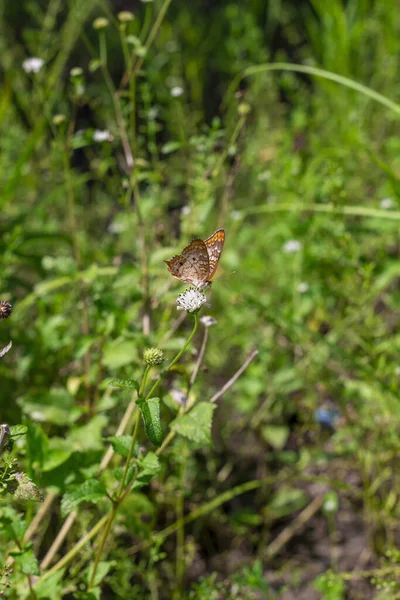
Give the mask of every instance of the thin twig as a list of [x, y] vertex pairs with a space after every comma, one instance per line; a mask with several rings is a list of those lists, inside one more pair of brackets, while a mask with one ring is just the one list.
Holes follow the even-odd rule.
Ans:
[[232, 386], [249, 365], [258, 354], [259, 352], [258, 350], [254, 350], [249, 357], [228, 382], [210, 399], [210, 402], [215, 402]]
[[265, 555], [267, 558], [271, 558], [276, 555], [299, 530], [304, 526], [306, 522], [310, 520], [323, 504], [326, 495], [322, 495], [315, 498], [298, 516], [290, 525], [281, 532], [265, 550]]
[[39, 510], [33, 519], [25, 533], [23, 539], [24, 545], [28, 542], [43, 520], [45, 515], [50, 508], [57, 496], [57, 494], [53, 492], [49, 492], [45, 498]]

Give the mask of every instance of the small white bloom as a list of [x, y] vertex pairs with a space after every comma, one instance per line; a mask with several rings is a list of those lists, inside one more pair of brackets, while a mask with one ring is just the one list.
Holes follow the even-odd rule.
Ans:
[[93, 141], [97, 142], [101, 142], [108, 141], [110, 137], [110, 132], [107, 130], [95, 130], [93, 134]]
[[304, 293], [308, 291], [309, 287], [308, 283], [304, 282], [300, 282], [297, 287], [297, 291], [300, 293]]
[[118, 234], [124, 232], [127, 228], [127, 224], [122, 222], [118, 222], [114, 221], [108, 226], [108, 232], [114, 234]]
[[191, 207], [189, 205], [185, 205], [187, 206], [182, 207], [181, 212], [182, 215], [186, 216], [190, 214], [191, 212]]
[[396, 376], [400, 376], [400, 368], [399, 366], [395, 368], [395, 372]]
[[217, 324], [217, 320], [212, 317], [208, 315], [205, 315], [200, 318], [201, 323], [206, 327], [209, 327], [213, 325]]
[[44, 64], [44, 60], [42, 58], [34, 57], [30, 57], [32, 58], [25, 59], [22, 64], [23, 70], [27, 73], [37, 73], [40, 71]]
[[238, 221], [242, 219], [242, 215], [240, 211], [237, 210], [233, 210], [230, 215], [232, 220], [234, 221]]
[[380, 203], [380, 207], [387, 210], [392, 208], [394, 204], [392, 198], [383, 198]]
[[175, 402], [182, 407], [185, 403], [187, 396], [187, 394], [181, 390], [173, 388], [172, 390], [171, 388], [170, 394], [174, 402]]
[[170, 91], [172, 97], [180, 97], [184, 92], [183, 88], [179, 86], [174, 86]]
[[152, 121], [156, 120], [158, 116], [159, 112], [159, 111], [158, 107], [154, 106], [148, 110], [148, 111], [147, 115], [149, 120]]
[[288, 240], [284, 245], [282, 250], [286, 253], [295, 253], [301, 250], [302, 246], [301, 242], [297, 240]]
[[190, 313], [196, 312], [200, 309], [202, 305], [207, 304], [207, 299], [203, 292], [195, 288], [190, 288], [178, 296], [177, 301], [177, 310], [184, 310]]
[[269, 180], [271, 176], [271, 172], [268, 170], [266, 170], [262, 172], [257, 176], [257, 180], [261, 182], [267, 181]]

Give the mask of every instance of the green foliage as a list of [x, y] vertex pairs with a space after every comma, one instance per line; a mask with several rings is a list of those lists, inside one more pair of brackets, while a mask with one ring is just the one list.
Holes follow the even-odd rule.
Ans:
[[[132, 15], [116, 13], [115, 3], [48, 0], [24, 0], [0, 4], [0, 67], [5, 76], [0, 93], [0, 251], [1, 255], [0, 370], [0, 589], [11, 598], [121, 598], [247, 600], [319, 593], [326, 600], [356, 597], [394, 598], [399, 596], [397, 535], [399, 527], [399, 304], [398, 223], [400, 219], [398, 66], [400, 17], [396, 5], [372, 0], [299, 3], [266, 1], [155, 0], [134, 3]], [[164, 263], [194, 237], [204, 239], [222, 225], [227, 233], [219, 270], [206, 297], [211, 305], [190, 318], [176, 311], [176, 299], [184, 284], [171, 279]], [[207, 311], [217, 322], [200, 321]]]
[[146, 400], [137, 399], [136, 403], [140, 410], [142, 416], [146, 434], [152, 443], [157, 446], [161, 446], [163, 438], [160, 416], [160, 398], [150, 398]]
[[198, 444], [204, 444], [206, 445], [211, 443], [211, 431], [212, 417], [216, 406], [212, 404], [204, 402], [200, 402], [196, 406], [192, 408], [188, 414], [177, 418], [171, 424], [171, 429], [174, 431]]

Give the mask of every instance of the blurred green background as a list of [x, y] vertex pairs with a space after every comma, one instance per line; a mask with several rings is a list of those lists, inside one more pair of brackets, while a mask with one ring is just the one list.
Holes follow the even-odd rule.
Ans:
[[[164, 262], [195, 237], [206, 238], [219, 227], [225, 227], [226, 243], [205, 314], [215, 317], [202, 366], [191, 393], [195, 399], [208, 400], [232, 377], [255, 349], [260, 352], [233, 386], [216, 402], [210, 447], [199, 447], [179, 438], [167, 451], [157, 483], [128, 499], [109, 552], [114, 562], [104, 581], [103, 598], [271, 598], [338, 599], [398, 598], [399, 480], [399, 263], [400, 177], [399, 99], [400, 17], [397, 3], [374, 0], [335, 0], [149, 1], [125, 2], [1, 0], [0, 85], [0, 299], [13, 302], [13, 318], [1, 323], [1, 348], [12, 338], [13, 348], [1, 361], [1, 423], [26, 423], [29, 432], [18, 448], [18, 462], [43, 491], [62, 495], [100, 462], [107, 437], [114, 434], [130, 396], [124, 391], [111, 395], [105, 378], [141, 377], [143, 348], [156, 346], [172, 358], [190, 331], [191, 319], [181, 319], [174, 301], [185, 285], [171, 278]], [[202, 332], [161, 389], [164, 427], [174, 417], [176, 391], [185, 391], [202, 342]], [[131, 557], [126, 549], [231, 489], [231, 498], [186, 526], [182, 539], [173, 535]], [[55, 500], [33, 545], [41, 561], [63, 521]], [[58, 558], [85, 532], [95, 517], [92, 506], [84, 508]], [[2, 497], [0, 508], [12, 506], [29, 524], [38, 508]], [[63, 583], [47, 597], [77, 597]], [[260, 482], [245, 494], [234, 492], [248, 481]], [[12, 597], [25, 597], [16, 583]], [[79, 582], [79, 566], [68, 575]], [[0, 549], [1, 564], [8, 555]]]

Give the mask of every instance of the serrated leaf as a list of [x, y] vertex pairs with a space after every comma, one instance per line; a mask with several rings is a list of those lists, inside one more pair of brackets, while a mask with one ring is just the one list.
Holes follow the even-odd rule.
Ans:
[[147, 400], [137, 400], [136, 402], [141, 412], [144, 423], [146, 434], [155, 446], [161, 446], [163, 438], [160, 415], [160, 398], [151, 398]]
[[136, 380], [130, 379], [113, 379], [107, 384], [112, 386], [125, 388], [132, 389], [139, 391], [139, 384]]
[[65, 573], [65, 569], [62, 569], [45, 578], [47, 579], [40, 578], [35, 585], [35, 597], [39, 600], [47, 600], [50, 598], [53, 600], [60, 600], [62, 597], [62, 579]]
[[171, 429], [177, 433], [199, 444], [211, 444], [211, 429], [213, 413], [217, 405], [206, 402], [200, 402], [187, 414], [177, 418], [171, 424]]
[[70, 491], [65, 494], [62, 499], [61, 504], [62, 515], [65, 516], [72, 512], [81, 502], [90, 502], [96, 504], [106, 496], [106, 491], [103, 484], [100, 481], [92, 479], [84, 482], [84, 483], [72, 486], [71, 487]]
[[18, 566], [22, 573], [29, 575], [36, 575], [36, 576], [40, 574], [39, 565], [36, 557], [31, 549], [29, 549], [19, 553], [10, 553], [14, 558], [15, 562]]
[[10, 426], [10, 437], [15, 438], [19, 437], [26, 434], [28, 427], [25, 425], [19, 424], [21, 425], [18, 425]]
[[156, 454], [152, 452], [148, 452], [143, 459], [138, 460], [139, 467], [139, 471], [134, 484], [133, 485], [133, 489], [137, 489], [143, 486], [148, 484], [151, 479], [159, 472], [160, 468], [159, 460]]
[[[110, 442], [115, 452], [120, 456], [127, 457], [132, 443], [132, 436], [128, 435], [122, 436], [111, 436], [104, 439], [109, 442]], [[136, 443], [135, 446], [134, 455], [137, 455], [137, 450], [138, 446]]]

